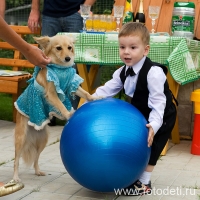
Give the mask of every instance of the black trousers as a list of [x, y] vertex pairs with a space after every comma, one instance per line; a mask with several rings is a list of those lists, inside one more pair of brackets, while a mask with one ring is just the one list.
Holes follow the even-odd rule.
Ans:
[[163, 124], [155, 135], [154, 138], [151, 148], [151, 153], [149, 161], [149, 165], [151, 165], [155, 166], [159, 157], [167, 142], [171, 135], [171, 133], [175, 124], [177, 112], [176, 110], [176, 106], [172, 103], [163, 119]]

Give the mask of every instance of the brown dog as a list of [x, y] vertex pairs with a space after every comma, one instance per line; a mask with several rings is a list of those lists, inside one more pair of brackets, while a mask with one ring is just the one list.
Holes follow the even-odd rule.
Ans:
[[[60, 70], [62, 71], [56, 74], [59, 76], [63, 76], [65, 79], [58, 84], [57, 76], [54, 77], [54, 72], [52, 66], [46, 68], [40, 69], [36, 66], [37, 71], [33, 77], [32, 81], [22, 95], [18, 99], [15, 103], [15, 107], [16, 107], [18, 111], [17, 115], [17, 119], [15, 131], [15, 154], [14, 171], [14, 175], [13, 179], [16, 181], [20, 181], [18, 174], [18, 169], [20, 156], [22, 155], [23, 159], [29, 166], [34, 163], [35, 174], [39, 176], [45, 175], [45, 173], [40, 171], [38, 161], [40, 154], [46, 145], [48, 140], [48, 134], [46, 126], [52, 116], [56, 116], [62, 119], [69, 119], [74, 112], [73, 108], [67, 109], [63, 102], [59, 98], [57, 90], [59, 86], [68, 81], [71, 89], [73, 88], [70, 84], [71, 81], [67, 80], [68, 75], [68, 71], [66, 72], [61, 70], [71, 70], [69, 72], [73, 74], [71, 80], [79, 80], [80, 84], [82, 82], [81, 78], [76, 74], [75, 75], [72, 67], [71, 67], [74, 63], [74, 56], [75, 58], [73, 40], [67, 36], [63, 35], [57, 35], [53, 37], [49, 37], [45, 36], [44, 37], [34, 38], [44, 51], [45, 55], [51, 58], [52, 63], [56, 64], [56, 70]], [[76, 91], [72, 90], [71, 95], [75, 94], [82, 98], [86, 99], [88, 101], [92, 101], [97, 99], [84, 90], [79, 86], [77, 86]], [[52, 111], [47, 114], [50, 116], [44, 117], [43, 121], [39, 125], [36, 123], [39, 118], [44, 115], [43, 110], [41, 114], [41, 109], [51, 108], [51, 105], [54, 109], [49, 111]], [[32, 117], [31, 111], [35, 112], [38, 116]], [[47, 76], [49, 78], [53, 73], [53, 77], [51, 80], [47, 80]], [[34, 92], [38, 96], [36, 97], [32, 96]], [[23, 108], [23, 106], [26, 106], [29, 105], [29, 108]], [[42, 108], [37, 110], [39, 104]], [[41, 104], [44, 100], [47, 104]], [[67, 90], [65, 87], [65, 93]], [[36, 89], [33, 88], [36, 86]]]

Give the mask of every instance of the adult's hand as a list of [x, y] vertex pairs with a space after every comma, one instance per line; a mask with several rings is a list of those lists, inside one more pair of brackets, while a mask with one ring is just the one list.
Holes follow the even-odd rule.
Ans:
[[27, 59], [28, 60], [33, 64], [36, 66], [43, 68], [44, 67], [51, 62], [51, 59], [44, 55], [44, 53], [38, 48], [34, 46], [30, 45], [29, 46], [29, 47], [27, 51], [26, 52], [22, 52], [23, 54]]
[[40, 11], [38, 10], [31, 10], [28, 21], [28, 26], [30, 29], [32, 33], [37, 32], [39, 27], [41, 27], [40, 16]]

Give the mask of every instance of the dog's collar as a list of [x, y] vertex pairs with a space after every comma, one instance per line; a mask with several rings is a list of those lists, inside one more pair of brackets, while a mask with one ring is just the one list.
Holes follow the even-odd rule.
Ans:
[[54, 67], [58, 68], [63, 69], [69, 68], [74, 66], [76, 64], [74, 64], [71, 66], [63, 66], [55, 64], [48, 64], [47, 67]]

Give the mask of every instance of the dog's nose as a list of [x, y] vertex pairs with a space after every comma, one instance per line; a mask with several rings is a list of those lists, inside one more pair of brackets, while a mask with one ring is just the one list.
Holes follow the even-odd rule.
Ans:
[[68, 62], [72, 59], [69, 57], [65, 57], [65, 61]]

